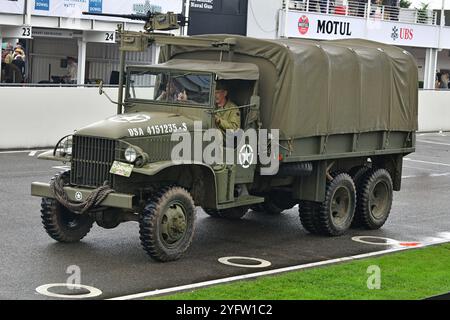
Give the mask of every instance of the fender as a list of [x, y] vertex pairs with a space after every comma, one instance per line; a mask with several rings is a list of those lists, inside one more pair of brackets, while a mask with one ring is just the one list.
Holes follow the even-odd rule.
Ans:
[[70, 158], [58, 156], [54, 154], [54, 150], [52, 149], [39, 154], [37, 157], [37, 159], [44, 160], [59, 161], [64, 163], [72, 161], [71, 160]]
[[198, 178], [202, 177], [201, 181], [206, 183], [204, 184], [208, 186], [207, 193], [194, 183], [191, 187], [191, 191], [197, 204], [206, 208], [216, 208], [218, 203], [217, 194], [217, 179], [214, 170], [209, 166], [201, 162], [195, 161], [180, 163], [169, 161], [161, 161], [159, 162], [149, 163], [140, 168], [134, 167], [132, 171], [134, 173], [150, 176], [155, 176], [171, 170], [180, 170], [183, 172], [189, 172], [188, 169], [195, 167], [199, 174]]

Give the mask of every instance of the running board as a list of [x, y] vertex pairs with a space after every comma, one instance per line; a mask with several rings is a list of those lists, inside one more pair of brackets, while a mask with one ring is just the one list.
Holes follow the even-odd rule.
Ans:
[[234, 207], [247, 206], [265, 202], [264, 197], [260, 197], [251, 195], [243, 195], [242, 197], [236, 198], [234, 202], [225, 203], [223, 204], [219, 204], [217, 207], [218, 210], [233, 208]]

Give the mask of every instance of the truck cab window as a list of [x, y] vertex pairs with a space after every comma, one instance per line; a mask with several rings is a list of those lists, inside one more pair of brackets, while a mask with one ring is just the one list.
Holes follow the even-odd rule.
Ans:
[[212, 76], [208, 74], [200, 74], [188, 72], [182, 72], [172, 73], [167, 71], [163, 72], [147, 71], [130, 71], [128, 81], [127, 99], [133, 99], [155, 101], [164, 103], [179, 104], [209, 105], [210, 100]]

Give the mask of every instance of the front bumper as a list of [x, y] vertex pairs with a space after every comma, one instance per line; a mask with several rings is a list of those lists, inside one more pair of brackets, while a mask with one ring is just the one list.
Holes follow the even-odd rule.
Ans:
[[[114, 192], [109, 194], [101, 204], [102, 206], [118, 208], [127, 209], [133, 209], [133, 199], [134, 195], [130, 194], [116, 193]], [[75, 202], [81, 202], [89, 196], [94, 190], [92, 189], [80, 188], [68, 187], [64, 187], [70, 201]], [[54, 198], [54, 195], [50, 188], [50, 183], [33, 182], [31, 185], [31, 195], [34, 196], [43, 197]], [[75, 200], [75, 193], [81, 192], [82, 197], [81, 201]]]

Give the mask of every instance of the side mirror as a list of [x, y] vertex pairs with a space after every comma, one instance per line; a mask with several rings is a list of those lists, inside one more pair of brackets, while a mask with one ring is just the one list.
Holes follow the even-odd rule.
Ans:
[[99, 95], [102, 95], [104, 93], [103, 88], [103, 81], [100, 81], [99, 86]]
[[114, 104], [118, 104], [118, 102], [113, 101], [109, 96], [103, 89], [103, 81], [100, 81], [99, 86], [99, 95], [103, 95], [104, 94], [109, 101]]

